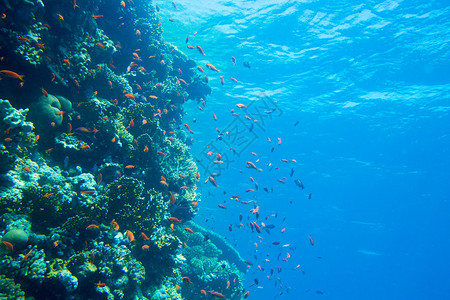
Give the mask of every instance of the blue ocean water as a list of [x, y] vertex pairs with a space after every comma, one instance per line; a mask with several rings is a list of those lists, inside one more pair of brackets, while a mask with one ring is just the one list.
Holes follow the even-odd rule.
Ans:
[[[181, 49], [199, 65], [214, 64], [221, 73], [207, 72], [212, 91], [203, 112], [193, 102], [185, 104], [185, 120], [195, 133], [192, 151], [203, 168], [201, 175], [202, 204], [196, 221], [224, 235], [253, 266], [249, 267], [245, 286], [253, 299], [450, 299], [448, 279], [449, 260], [450, 132], [450, 59], [450, 8], [445, 1], [372, 1], [362, 3], [355, 1], [199, 1], [178, 0], [175, 8], [170, 2], [154, 1], [159, 6], [166, 40]], [[259, 223], [276, 226], [269, 232], [253, 233], [247, 225], [256, 218], [251, 211], [258, 204], [260, 213]], [[208, 163], [205, 151], [221, 152], [225, 163], [219, 166]], [[202, 183], [212, 172], [218, 172], [217, 187]], [[186, 34], [192, 46], [201, 45], [206, 55], [186, 48]], [[246, 167], [246, 161], [257, 161], [260, 172]], [[246, 201], [257, 201], [246, 205], [230, 199], [233, 194]], [[299, 178], [305, 186], [304, 191], [293, 183]], [[229, 135], [219, 137], [215, 127], [224, 132], [230, 130]], [[256, 189], [251, 177], [259, 184], [259, 190], [246, 192], [249, 188]], [[243, 214], [243, 227], [239, 227], [239, 214]], [[236, 107], [237, 103], [248, 105], [242, 110]], [[259, 122], [245, 119], [246, 114]], [[226, 209], [218, 208], [218, 204], [226, 205]], [[232, 108], [239, 116], [232, 116]], [[230, 59], [236, 57], [236, 66]], [[220, 84], [220, 75], [226, 83]]]

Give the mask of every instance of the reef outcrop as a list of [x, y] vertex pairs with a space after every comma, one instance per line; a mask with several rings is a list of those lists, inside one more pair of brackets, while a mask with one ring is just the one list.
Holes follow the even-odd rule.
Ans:
[[[199, 290], [222, 291], [228, 299], [241, 299], [243, 262], [229, 245], [218, 238], [203, 240], [205, 230], [189, 222], [196, 215], [200, 196], [196, 186], [199, 176], [196, 164], [189, 151], [188, 139], [181, 122], [184, 102], [205, 98], [212, 90], [195, 71], [196, 64], [176, 48], [163, 40], [160, 20], [151, 1], [63, 1], [21, 0], [9, 0], [0, 4], [0, 11], [4, 12], [0, 33], [2, 65], [0, 87], [0, 102], [0, 217], [0, 297], [21, 299], [204, 299]], [[171, 227], [170, 218], [181, 219], [183, 223]], [[186, 225], [195, 229], [196, 234], [189, 234], [183, 229]], [[186, 284], [186, 277], [192, 279], [192, 284]]]

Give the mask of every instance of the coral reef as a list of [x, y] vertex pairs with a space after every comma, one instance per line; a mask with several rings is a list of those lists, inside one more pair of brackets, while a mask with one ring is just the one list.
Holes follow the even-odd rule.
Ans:
[[[0, 56], [4, 57], [0, 85], [0, 104], [0, 135], [0, 234], [3, 242], [0, 251], [0, 297], [15, 299], [194, 299], [202, 297], [194, 287], [223, 292], [230, 281], [226, 296], [230, 299], [238, 299], [241, 282], [241, 259], [224, 241], [189, 222], [196, 214], [200, 195], [196, 186], [199, 175], [195, 162], [189, 151], [187, 134], [182, 129], [183, 104], [190, 100], [199, 101], [212, 91], [196, 71], [196, 64], [180, 51], [163, 40], [159, 17], [150, 1], [130, 1], [123, 4], [106, 1], [65, 2], [33, 0], [8, 0], [0, 4], [0, 9], [7, 17], [2, 19]], [[179, 228], [170, 229], [169, 217], [183, 219], [184, 225], [195, 228], [196, 233], [191, 235]], [[192, 286], [182, 281], [185, 276], [192, 278]], [[204, 242], [204, 233], [214, 237]]]

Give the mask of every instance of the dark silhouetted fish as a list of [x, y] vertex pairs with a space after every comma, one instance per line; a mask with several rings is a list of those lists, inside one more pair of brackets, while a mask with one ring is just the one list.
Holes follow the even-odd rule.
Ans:
[[295, 179], [294, 181], [296, 185], [302, 189], [304, 189], [304, 186], [300, 179]]
[[246, 67], [250, 69], [251, 67], [250, 68], [250, 63], [248, 61], [244, 61], [243, 63], [244, 67]]

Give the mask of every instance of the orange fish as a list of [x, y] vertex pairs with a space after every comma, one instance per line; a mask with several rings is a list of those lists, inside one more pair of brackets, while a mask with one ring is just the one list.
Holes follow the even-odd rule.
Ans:
[[116, 223], [115, 219], [113, 219], [110, 224], [110, 231], [117, 231], [119, 230], [119, 226], [117, 222]]
[[170, 225], [171, 230], [174, 231], [174, 225], [172, 222]]
[[186, 186], [181, 186], [180, 189], [188, 189], [188, 187]]
[[311, 236], [309, 235], [310, 244], [313, 246], [314, 246], [314, 242], [315, 243]]
[[214, 65], [210, 64], [206, 64], [206, 66], [210, 69], [214, 71], [218, 72], [221, 71], [217, 69]]
[[225, 82], [223, 76], [221, 76], [220, 79], [222, 85], [224, 85]]
[[134, 127], [134, 119], [131, 119], [129, 124], [128, 127], [124, 128], [127, 129], [133, 127]]
[[194, 201], [190, 203], [192, 204], [191, 205], [194, 207], [196, 207], [198, 205], [198, 201]]
[[174, 217], [169, 217], [168, 220], [172, 222], [181, 223], [181, 222], [178, 218]]
[[125, 8], [126, 6], [125, 2], [123, 0], [122, 2], [121, 0], [120, 5]]
[[247, 106], [243, 104], [236, 104], [236, 107], [241, 108], [246, 108]]
[[133, 165], [128, 165], [124, 167], [127, 169], [132, 169], [136, 167]]
[[20, 75], [12, 71], [6, 70], [0, 70], [0, 74], [1, 73], [7, 76], [7, 77], [19, 79], [19, 80], [23, 81], [23, 79], [24, 75]]
[[234, 65], [236, 64], [236, 59], [233, 55], [231, 58], [231, 59]]
[[183, 282], [187, 282], [189, 284], [193, 283], [192, 282], [190, 278], [186, 276], [184, 277], [182, 277]]
[[61, 14], [57, 14], [57, 16], [58, 16], [60, 20], [64, 21], [64, 18]]
[[26, 261], [33, 250], [32, 248], [29, 252], [28, 250], [28, 253], [22, 258], [21, 263], [21, 264], [25, 262]]
[[133, 99], [134, 101], [135, 97], [133, 94], [126, 94], [123, 96], [129, 99]]
[[1, 242], [5, 245], [5, 246], [9, 252], [13, 252], [14, 251], [14, 247], [13, 246], [10, 242], [4, 241]]
[[50, 197], [54, 195], [54, 193], [48, 193], [43, 196], [45, 197]]
[[149, 239], [145, 234], [144, 232], [141, 232], [141, 237], [145, 240], [149, 240]]
[[170, 194], [170, 200], [171, 204], [175, 204], [175, 198], [173, 194], [171, 193], [173, 192], [169, 192]]
[[24, 170], [27, 172], [30, 172], [32, 170], [27, 166], [25, 168], [24, 166]]
[[133, 242], [135, 240], [134, 235], [130, 230], [127, 230], [126, 233], [127, 239], [130, 241], [128, 242]]
[[[166, 154], [161, 151], [157, 151], [157, 154], [161, 155], [162, 157], [166, 157]], [[164, 179], [164, 181], [165, 181], [165, 180]]]
[[96, 286], [100, 288], [102, 288], [106, 286], [106, 284], [101, 282], [100, 280], [98, 283], [95, 283]]
[[238, 83], [237, 79], [236, 79], [232, 77], [229, 78], [236, 83]]
[[86, 190], [84, 191], [80, 191], [80, 194], [92, 194], [96, 192], [93, 190]]
[[186, 227], [185, 229], [184, 227], [184, 230], [190, 233], [194, 233], [194, 231], [190, 228]]
[[30, 39], [25, 37], [18, 37], [18, 40], [23, 41], [30, 42]]
[[99, 226], [95, 224], [92, 224], [88, 226], [87, 225], [86, 229], [99, 229], [100, 227]]
[[182, 82], [183, 83], [186, 85], [188, 85], [186, 81], [180, 78], [179, 80], [178, 78], [178, 83]]
[[197, 45], [196, 47], [201, 54], [204, 55], [205, 55], [205, 54], [201, 46]]

